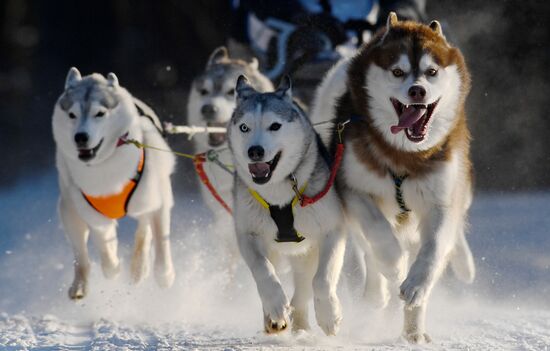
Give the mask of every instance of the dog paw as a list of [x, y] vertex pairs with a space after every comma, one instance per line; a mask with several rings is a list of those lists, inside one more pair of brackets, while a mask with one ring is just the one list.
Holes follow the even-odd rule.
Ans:
[[139, 255], [134, 255], [131, 262], [130, 269], [131, 280], [133, 284], [138, 284], [144, 280], [149, 274], [150, 268], [149, 262], [146, 258]]
[[162, 288], [168, 288], [172, 286], [174, 282], [175, 278], [175, 272], [173, 268], [171, 267], [158, 267], [158, 265], [155, 269], [155, 279], [158, 285]]
[[290, 322], [290, 317], [292, 310], [290, 305], [286, 304], [273, 309], [272, 311], [268, 313], [264, 312], [264, 329], [266, 333], [271, 334], [279, 333], [284, 331], [288, 329]]
[[432, 340], [430, 336], [428, 334], [424, 333], [404, 333], [403, 338], [407, 340], [409, 343], [414, 344], [426, 344], [431, 342]]
[[74, 281], [68, 292], [69, 298], [72, 300], [79, 300], [85, 297], [87, 293], [87, 284], [84, 280], [80, 280], [78, 281]]
[[337, 296], [333, 295], [326, 298], [315, 298], [314, 304], [317, 322], [326, 335], [333, 336], [337, 334], [339, 330], [342, 319], [342, 314], [340, 302]]
[[409, 274], [406, 280], [401, 284], [400, 289], [400, 298], [404, 301], [407, 308], [412, 308], [417, 307], [424, 303], [429, 290], [429, 285], [426, 278], [421, 275]]

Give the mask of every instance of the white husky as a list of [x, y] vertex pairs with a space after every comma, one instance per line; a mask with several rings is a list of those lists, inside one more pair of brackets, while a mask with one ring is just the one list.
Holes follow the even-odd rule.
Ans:
[[[234, 195], [234, 214], [236, 231], [240, 250], [255, 279], [263, 307], [265, 331], [269, 333], [279, 332], [287, 328], [292, 320], [293, 329], [308, 329], [308, 305], [313, 294], [317, 322], [327, 335], [333, 335], [337, 333], [341, 319], [341, 308], [336, 289], [342, 265], [345, 246], [345, 237], [342, 225], [343, 210], [336, 193], [332, 188], [319, 201], [302, 208], [299, 199], [303, 196], [313, 197], [326, 187], [330, 169], [320, 155], [318, 143], [312, 125], [302, 110], [293, 102], [289, 78], [285, 77], [275, 93], [257, 93], [244, 76], [237, 81], [237, 106], [228, 128], [228, 142], [233, 155], [236, 171]], [[294, 276], [295, 291], [291, 302], [287, 297], [271, 259], [274, 255], [284, 255], [289, 256]]]
[[[315, 122], [331, 120], [342, 122], [349, 120], [344, 133], [345, 153], [338, 183], [345, 201], [348, 214], [361, 226], [367, 240], [366, 246], [371, 258], [367, 264], [367, 294], [384, 307], [389, 298], [386, 279], [400, 288], [400, 297], [405, 303], [404, 337], [415, 344], [431, 340], [425, 330], [425, 316], [427, 301], [436, 282], [449, 261], [457, 276], [468, 283], [473, 280], [475, 272], [472, 256], [464, 235], [467, 211], [472, 201], [471, 168], [469, 157], [469, 135], [463, 106], [470, 86], [470, 78], [460, 51], [449, 44], [443, 35], [439, 23], [435, 20], [428, 26], [412, 22], [402, 22], [392, 13], [388, 18], [387, 27], [381, 31], [350, 60], [343, 61], [330, 72], [318, 90], [312, 115]], [[334, 143], [335, 135], [329, 132], [325, 139], [330, 144]], [[412, 263], [407, 273], [406, 262], [409, 257]]]
[[99, 74], [93, 74], [82, 78], [77, 68], [71, 68], [66, 78], [65, 89], [55, 105], [53, 116], [53, 133], [57, 148], [56, 156], [60, 190], [59, 212], [63, 226], [74, 252], [74, 280], [69, 290], [69, 297], [74, 300], [86, 296], [90, 264], [86, 242], [91, 234], [100, 252], [102, 269], [106, 278], [114, 278], [120, 270], [117, 248], [116, 219], [128, 215], [138, 220], [133, 257], [131, 263], [131, 278], [137, 283], [147, 276], [149, 269], [149, 252], [152, 236], [155, 244], [155, 276], [158, 284], [163, 287], [172, 286], [175, 274], [172, 262], [169, 236], [170, 228], [170, 213], [173, 202], [170, 178], [175, 162], [172, 154], [148, 152], [122, 142], [126, 138], [152, 144], [164, 148], [168, 148], [160, 133], [158, 120], [153, 111], [140, 101], [132, 97], [128, 91], [119, 85], [117, 77], [111, 72], [106, 78]]
[[[258, 62], [255, 58], [250, 62], [230, 58], [225, 47], [219, 47], [213, 51], [208, 60], [204, 72], [195, 78], [190, 89], [187, 110], [187, 120], [189, 124], [197, 126], [225, 127], [230, 119], [235, 107], [235, 86], [238, 77], [243, 74], [247, 76], [255, 88], [263, 92], [272, 91], [273, 87], [269, 79], [261, 74], [258, 69]], [[228, 165], [232, 162], [230, 153], [225, 151], [227, 147], [226, 137], [225, 133], [215, 133], [211, 134], [199, 134], [193, 137], [195, 152], [205, 152], [212, 149], [217, 152], [220, 162]], [[230, 207], [232, 203], [233, 176], [215, 164], [208, 163], [204, 166], [206, 174], [220, 195]], [[230, 217], [226, 211], [214, 198], [201, 181], [201, 190], [203, 199], [216, 218], [216, 224], [226, 225]]]

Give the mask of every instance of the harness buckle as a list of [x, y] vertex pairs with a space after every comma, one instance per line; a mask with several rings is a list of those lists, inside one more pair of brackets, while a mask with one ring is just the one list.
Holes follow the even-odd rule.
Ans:
[[216, 162], [218, 159], [218, 153], [213, 149], [211, 149], [206, 152], [206, 157], [208, 161], [212, 162]]
[[343, 122], [339, 122], [337, 125], [337, 130], [339, 141], [339, 143], [342, 143], [342, 134], [345, 128], [346, 124], [348, 124], [351, 120], [349, 119]]
[[304, 202], [303, 201], [303, 196], [300, 192], [298, 187], [298, 183], [294, 173], [291, 173], [290, 176], [290, 181], [292, 186], [292, 190], [293, 190], [296, 196], [300, 203]]

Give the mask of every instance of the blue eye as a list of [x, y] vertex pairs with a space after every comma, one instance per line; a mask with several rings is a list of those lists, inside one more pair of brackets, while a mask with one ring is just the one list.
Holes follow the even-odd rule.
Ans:
[[244, 123], [240, 125], [239, 128], [241, 132], [246, 133], [250, 131], [249, 127], [245, 124]]
[[270, 125], [269, 130], [272, 131], [276, 131], [280, 129], [281, 128], [281, 124], [279, 123], [274, 123]]

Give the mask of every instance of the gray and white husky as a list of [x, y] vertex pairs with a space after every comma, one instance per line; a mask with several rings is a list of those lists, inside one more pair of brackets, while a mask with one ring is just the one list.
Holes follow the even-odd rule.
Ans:
[[[256, 282], [263, 308], [265, 332], [270, 333], [282, 332], [292, 323], [293, 330], [308, 329], [308, 305], [313, 295], [316, 320], [326, 334], [333, 335], [337, 333], [341, 319], [341, 306], [336, 291], [344, 256], [345, 238], [342, 221], [343, 210], [336, 192], [332, 189], [320, 200], [306, 207], [301, 207], [298, 200], [302, 194], [311, 197], [320, 192], [325, 186], [330, 174], [329, 167], [320, 155], [319, 146], [313, 127], [301, 108], [293, 102], [290, 78], [285, 77], [276, 91], [271, 93], [258, 93], [243, 75], [237, 82], [237, 106], [228, 127], [228, 142], [233, 155], [236, 172], [234, 191], [234, 220], [240, 251]], [[294, 276], [295, 291], [291, 301], [287, 298], [271, 258], [283, 255], [289, 258]]]
[[56, 156], [60, 190], [59, 212], [66, 235], [74, 251], [74, 280], [69, 290], [69, 298], [74, 299], [84, 298], [87, 291], [90, 263], [87, 247], [88, 236], [92, 236], [100, 252], [102, 269], [105, 277], [113, 278], [119, 274], [120, 267], [117, 249], [116, 219], [128, 215], [138, 220], [134, 249], [131, 265], [131, 278], [136, 283], [145, 278], [149, 270], [149, 252], [152, 236], [155, 244], [155, 276], [158, 284], [163, 287], [171, 287], [175, 276], [171, 255], [169, 236], [170, 226], [170, 212], [173, 205], [173, 198], [170, 180], [175, 161], [171, 154], [147, 152], [122, 142], [126, 138], [169, 149], [159, 130], [160, 123], [152, 110], [121, 87], [115, 74], [109, 73], [106, 78], [96, 73], [83, 77], [76, 68], [71, 68], [66, 78], [65, 89], [56, 103], [53, 114], [53, 133], [57, 149]]
[[[258, 62], [255, 58], [250, 62], [230, 58], [226, 47], [219, 47], [212, 52], [203, 73], [194, 79], [190, 91], [187, 110], [189, 124], [197, 126], [226, 127], [235, 107], [235, 87], [238, 77], [243, 74], [248, 77], [255, 88], [263, 92], [272, 91], [273, 87], [269, 79], [260, 73], [258, 69]], [[193, 139], [196, 152], [205, 152], [212, 149], [218, 152], [219, 158], [222, 163], [228, 164], [232, 162], [230, 152], [224, 152], [227, 148], [226, 133], [216, 133], [214, 134], [197, 134]], [[232, 196], [233, 176], [216, 165], [206, 163], [205, 172], [220, 195], [228, 204], [232, 204]], [[225, 223], [230, 217], [225, 210], [213, 197], [205, 186], [200, 181], [202, 197], [204, 201], [214, 214], [217, 222]]]

